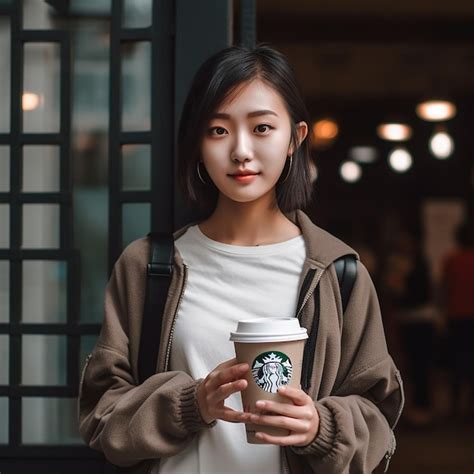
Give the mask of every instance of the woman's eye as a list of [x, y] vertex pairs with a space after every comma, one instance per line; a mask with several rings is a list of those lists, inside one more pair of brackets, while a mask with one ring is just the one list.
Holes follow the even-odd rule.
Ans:
[[[261, 124], [254, 128], [260, 132], [260, 133], [264, 133], [269, 130], [272, 129], [274, 128], [267, 124]], [[263, 129], [261, 128], [265, 128], [265, 126], [268, 130]]]
[[214, 135], [223, 135], [225, 131], [226, 130], [222, 127], [213, 127], [209, 129], [209, 134]]

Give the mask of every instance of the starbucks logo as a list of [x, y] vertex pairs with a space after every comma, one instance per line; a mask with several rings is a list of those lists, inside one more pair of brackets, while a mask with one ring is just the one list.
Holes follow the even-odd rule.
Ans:
[[257, 385], [266, 392], [277, 393], [278, 388], [289, 383], [291, 379], [293, 369], [292, 366], [291, 361], [287, 355], [281, 352], [275, 351], [270, 352], [265, 352], [257, 356], [253, 362], [252, 367], [252, 375]]

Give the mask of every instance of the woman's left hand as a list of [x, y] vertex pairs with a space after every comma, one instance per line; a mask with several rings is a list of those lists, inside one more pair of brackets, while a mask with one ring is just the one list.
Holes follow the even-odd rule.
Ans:
[[256, 407], [260, 410], [270, 414], [253, 414], [245, 413], [243, 416], [244, 422], [281, 428], [289, 430], [291, 434], [284, 436], [272, 436], [268, 434], [260, 432], [256, 432], [256, 437], [260, 440], [266, 443], [284, 446], [304, 446], [310, 444], [315, 438], [318, 432], [319, 426], [319, 415], [315, 407], [313, 400], [302, 390], [286, 386], [278, 388], [278, 394], [288, 398], [293, 402], [293, 404], [283, 403], [265, 400], [257, 402]]

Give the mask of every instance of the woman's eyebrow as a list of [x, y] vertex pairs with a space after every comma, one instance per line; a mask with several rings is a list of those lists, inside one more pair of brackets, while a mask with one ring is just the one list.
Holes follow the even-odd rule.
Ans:
[[[249, 112], [246, 117], [255, 117], [265, 115], [274, 115], [278, 117], [278, 116], [274, 111], [268, 110], [256, 110], [258, 111]], [[213, 113], [210, 118], [213, 119], [217, 118], [222, 119], [230, 119], [230, 115], [225, 113]]]

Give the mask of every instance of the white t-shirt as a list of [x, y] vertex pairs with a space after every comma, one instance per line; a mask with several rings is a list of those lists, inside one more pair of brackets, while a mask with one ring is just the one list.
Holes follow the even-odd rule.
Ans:
[[[295, 317], [299, 285], [306, 253], [305, 243], [302, 235], [280, 243], [258, 246], [237, 246], [214, 241], [203, 234], [197, 225], [192, 225], [175, 243], [188, 269], [187, 284], [178, 310], [171, 350], [170, 369], [184, 371], [196, 379], [205, 377], [219, 364], [235, 356], [233, 343], [229, 341], [230, 332], [235, 330], [239, 320], [262, 317]], [[213, 428], [201, 431], [184, 451], [175, 456], [161, 459], [159, 470], [153, 469], [152, 474], [225, 474], [250, 473], [273, 474], [281, 472], [280, 448], [275, 445], [256, 445], [246, 443], [245, 424], [225, 422], [220, 419]], [[243, 410], [239, 392], [226, 399], [224, 404], [236, 410]]]

